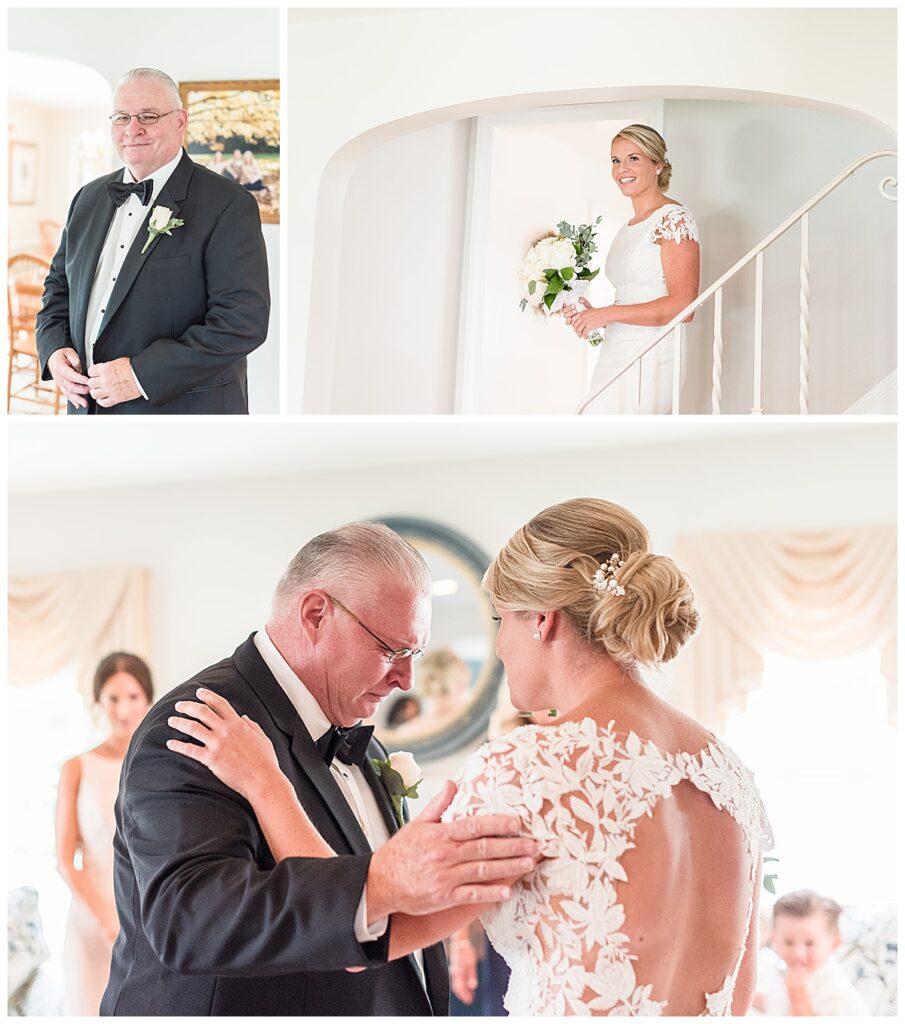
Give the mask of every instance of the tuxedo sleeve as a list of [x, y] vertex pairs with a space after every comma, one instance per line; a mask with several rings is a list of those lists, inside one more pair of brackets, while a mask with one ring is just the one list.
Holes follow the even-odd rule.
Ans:
[[247, 191], [240, 191], [224, 209], [206, 245], [203, 258], [207, 295], [205, 322], [191, 326], [180, 338], [158, 338], [131, 359], [134, 371], [153, 406], [163, 404], [196, 387], [206, 384], [222, 368], [244, 357], [263, 343], [267, 336], [270, 307], [267, 258], [257, 203]]
[[366, 879], [370, 856], [339, 856], [328, 858], [290, 858], [263, 869], [270, 857], [249, 805], [202, 765], [166, 749], [165, 741], [178, 735], [161, 721], [145, 731], [131, 754], [120, 792], [120, 825], [135, 876], [135, 893], [117, 892], [118, 901], [129, 902], [155, 954], [166, 967], [180, 974], [252, 977], [386, 963], [390, 930], [379, 940], [361, 945], [354, 936], [354, 919]]
[[36, 343], [43, 380], [51, 380], [52, 376], [47, 367], [47, 363], [53, 352], [63, 348], [75, 347], [71, 336], [69, 303], [70, 287], [66, 272], [66, 261], [68, 233], [73, 211], [81, 191], [74, 198], [70, 207], [59, 247], [52, 261], [49, 272], [45, 280], [41, 308], [36, 319]]

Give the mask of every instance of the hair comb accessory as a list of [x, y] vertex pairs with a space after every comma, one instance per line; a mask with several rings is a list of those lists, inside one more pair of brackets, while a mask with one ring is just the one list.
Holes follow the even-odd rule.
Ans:
[[623, 596], [625, 592], [624, 588], [618, 583], [617, 571], [623, 567], [624, 561], [615, 552], [609, 559], [601, 563], [594, 576], [592, 583], [594, 590], [598, 593], [608, 593], [618, 596]]

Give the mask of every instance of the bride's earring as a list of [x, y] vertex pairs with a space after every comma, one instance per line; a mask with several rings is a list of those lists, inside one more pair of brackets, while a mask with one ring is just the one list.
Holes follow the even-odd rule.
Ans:
[[533, 634], [533, 639], [537, 640], [541, 640], [541, 635], [540, 631], [535, 631]]

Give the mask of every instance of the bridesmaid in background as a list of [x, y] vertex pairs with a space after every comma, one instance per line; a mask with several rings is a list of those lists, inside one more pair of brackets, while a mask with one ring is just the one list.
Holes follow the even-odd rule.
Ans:
[[103, 658], [95, 672], [93, 696], [109, 725], [111, 735], [97, 747], [66, 762], [61, 770], [56, 819], [56, 850], [59, 870], [73, 894], [64, 943], [64, 1014], [96, 1016], [108, 978], [113, 944], [119, 930], [113, 890], [113, 868], [114, 806], [117, 795], [120, 770], [130, 739], [153, 701], [153, 688], [150, 670], [141, 657], [117, 651]]

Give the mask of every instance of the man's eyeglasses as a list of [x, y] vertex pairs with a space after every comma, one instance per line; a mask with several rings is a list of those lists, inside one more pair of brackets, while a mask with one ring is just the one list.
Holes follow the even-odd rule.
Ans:
[[413, 661], [421, 657], [425, 652], [425, 648], [414, 649], [408, 648], [394, 649], [363, 623], [359, 618], [337, 599], [331, 595], [325, 594], [333, 603], [344, 611], [380, 645], [384, 652], [384, 659], [389, 664], [395, 664], [409, 658]]
[[137, 120], [140, 125], [145, 126], [155, 125], [161, 118], [178, 111], [180, 108], [173, 108], [175, 109], [162, 114], [150, 112], [143, 112], [136, 114], [128, 114], [124, 112], [117, 112], [111, 115], [109, 119], [114, 126], [125, 126], [129, 124], [133, 118]]

